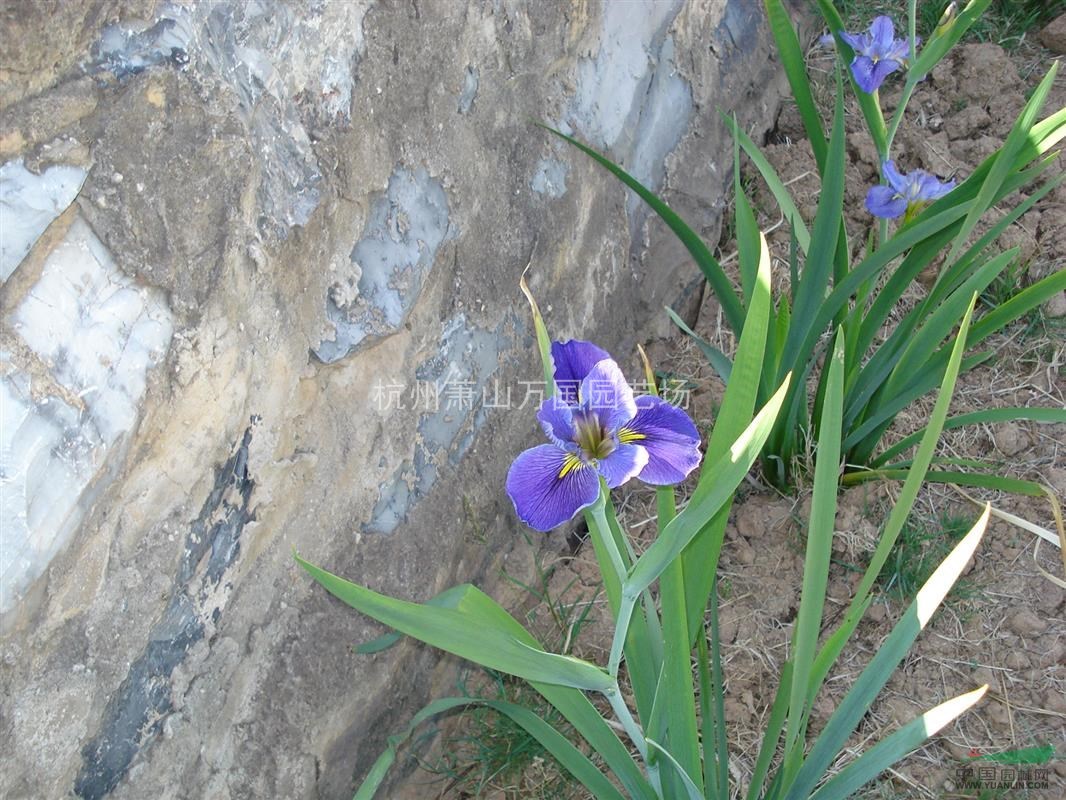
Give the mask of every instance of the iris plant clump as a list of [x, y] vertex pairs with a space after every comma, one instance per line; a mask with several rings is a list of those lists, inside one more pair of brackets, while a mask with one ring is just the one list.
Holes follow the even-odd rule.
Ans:
[[[835, 519], [843, 395], [844, 335], [833, 348], [822, 414], [802, 593], [790, 649], [759, 753], [730, 751], [724, 709], [724, 667], [718, 634], [716, 574], [732, 500], [781, 413], [790, 376], [756, 412], [759, 367], [769, 334], [770, 261], [760, 259], [746, 326], [738, 344], [734, 377], [727, 387], [701, 463], [698, 430], [685, 413], [653, 396], [634, 398], [616, 363], [602, 350], [586, 341], [551, 342], [535, 302], [530, 298], [549, 397], [536, 416], [551, 442], [518, 454], [506, 483], [519, 518], [542, 531], [583, 510], [615, 627], [605, 666], [548, 650], [509, 613], [472, 585], [455, 586], [420, 604], [387, 597], [298, 559], [313, 578], [339, 599], [397, 631], [357, 649], [377, 653], [405, 634], [486, 667], [524, 680], [557, 710], [562, 730], [522, 706], [505, 700], [462, 697], [433, 700], [394, 736], [359, 788], [355, 800], [370, 800], [378, 790], [401, 745], [423, 721], [456, 708], [479, 703], [507, 716], [537, 741], [598, 800], [727, 800], [740, 790], [749, 798], [843, 800], [979, 700], [987, 686], [941, 703], [892, 733], [832, 777], [825, 777], [873, 701], [967, 563], [982, 537], [988, 511], [932, 576], [817, 735], [808, 743], [810, 712], [830, 670], [872, 598], [870, 592], [888, 554], [879, 546], [847, 612], [827, 637], [822, 629]], [[613, 510], [610, 489], [635, 476], [657, 485], [657, 537], [638, 555]], [[967, 311], [923, 448], [929, 449], [942, 427], [970, 321]], [[913, 471], [886, 526], [887, 536], [903, 526], [928, 463]], [[699, 468], [699, 481], [683, 509], [678, 511], [673, 483]], [[603, 697], [605, 706], [591, 703], [592, 692]], [[619, 688], [623, 671], [631, 692]]]
[[[959, 12], [949, 11], [918, 55], [914, 0], [910, 1], [907, 39], [895, 40], [892, 22], [880, 16], [865, 34], [849, 34], [832, 0], [816, 0], [841, 57], [832, 127], [827, 136], [808, 81], [799, 38], [781, 0], [764, 0], [780, 56], [808, 135], [822, 184], [815, 218], [805, 221], [784, 182], [735, 120], [728, 120], [736, 140], [734, 180], [740, 286], [735, 285], [693, 229], [637, 180], [599, 153], [556, 131], [642, 197], [684, 243], [715, 292], [738, 343], [731, 357], [699, 341], [726, 387], [701, 460], [700, 432], [685, 413], [654, 396], [635, 397], [609, 354], [587, 341], [554, 342], [526, 285], [548, 397], [536, 415], [547, 441], [517, 455], [504, 482], [519, 521], [543, 532], [583, 512], [615, 626], [606, 665], [550, 651], [501, 606], [469, 583], [448, 589], [422, 604], [388, 597], [297, 559], [334, 596], [396, 631], [358, 649], [377, 653], [405, 634], [483, 666], [524, 680], [560, 713], [565, 730], [513, 702], [464, 697], [435, 700], [394, 736], [361, 785], [355, 800], [371, 799], [414, 728], [436, 715], [477, 702], [507, 716], [531, 735], [597, 800], [760, 800], [845, 800], [979, 701], [987, 686], [939, 703], [839, 766], [864, 716], [973, 555], [989, 519], [990, 508], [936, 569], [816, 734], [810, 715], [872, 599], [875, 585], [926, 479], [1037, 493], [1040, 486], [995, 475], [959, 471], [957, 461], [937, 460], [936, 442], [945, 428], [1015, 419], [1066, 422], [1063, 409], [999, 408], [949, 418], [951, 395], [959, 374], [989, 356], [966, 352], [1066, 287], [1066, 270], [1056, 271], [975, 319], [976, 297], [1011, 265], [1017, 251], [997, 252], [993, 245], [1004, 230], [1065, 179], [1060, 175], [1035, 188], [1066, 132], [1066, 108], [1037, 121], [1055, 76], [1057, 64], [1034, 91], [1002, 147], [957, 185], [917, 170], [903, 175], [892, 160], [892, 142], [914, 88], [992, 1], [972, 0]], [[768, 482], [788, 489], [793, 469], [807, 468], [812, 489], [800, 602], [758, 752], [730, 747], [724, 711], [724, 667], [718, 633], [716, 575], [732, 501], [748, 472], [759, 459]], [[847, 610], [824, 615], [835, 528], [838, 483], [878, 478], [904, 482]], [[885, 184], [870, 190], [866, 208], [881, 220], [865, 248], [852, 248], [844, 222], [845, 150], [843, 87], [847, 75], [879, 155]], [[757, 166], [790, 226], [789, 291], [772, 296], [770, 252], [740, 181], [739, 149]], [[610, 491], [635, 477], [656, 487], [657, 533], [638, 554], [614, 512]], [[930, 392], [938, 395], [924, 428], [885, 447], [882, 440], [899, 411]], [[887, 125], [875, 91], [889, 74], [904, 71], [901, 100]], [[917, 276], [939, 261], [938, 277], [924, 299], [907, 311], [899, 303]], [[673, 484], [698, 470], [698, 482], [680, 511]], [[976, 233], [982, 214], [1026, 189], [993, 223]], [[903, 216], [892, 232], [886, 220]]]

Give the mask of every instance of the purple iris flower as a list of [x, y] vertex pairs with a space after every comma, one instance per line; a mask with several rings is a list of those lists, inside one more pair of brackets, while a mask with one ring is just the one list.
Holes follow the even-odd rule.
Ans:
[[552, 357], [558, 394], [545, 400], [536, 415], [550, 442], [524, 451], [513, 461], [505, 485], [519, 518], [532, 528], [546, 532], [572, 518], [577, 512], [593, 504], [599, 496], [601, 475], [610, 489], [621, 485], [634, 477], [655, 485], [671, 485], [684, 479], [700, 462], [699, 434], [692, 420], [680, 409], [654, 396], [634, 396], [618, 365], [602, 350], [587, 341], [552, 342]]
[[933, 175], [921, 169], [903, 175], [896, 168], [892, 160], [887, 160], [882, 165], [882, 172], [889, 185], [872, 186], [867, 195], [865, 204], [868, 211], [877, 217], [895, 218], [905, 214], [907, 221], [930, 202], [943, 196], [952, 190], [957, 184], [953, 179], [943, 183]]
[[[888, 75], [905, 65], [908, 59], [909, 47], [907, 39], [894, 39], [894, 25], [888, 16], [879, 16], [873, 20], [868, 33], [854, 34], [843, 31], [839, 32], [839, 37], [853, 49], [854, 57], [851, 63], [851, 70], [856, 83], [863, 92], [870, 93], [876, 91]], [[915, 47], [921, 41], [916, 38]]]

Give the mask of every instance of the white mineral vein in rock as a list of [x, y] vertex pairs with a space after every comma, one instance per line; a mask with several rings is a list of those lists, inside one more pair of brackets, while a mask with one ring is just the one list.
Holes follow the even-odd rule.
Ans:
[[80, 217], [73, 222], [65, 238], [46, 258], [40, 278], [7, 321], [20, 339], [44, 363], [52, 379], [63, 388], [66, 399], [48, 393], [48, 387], [35, 385], [30, 374], [11, 368], [0, 381], [0, 590], [0, 612], [9, 610], [67, 542], [102, 487], [110, 456], [120, 448], [122, 438], [135, 427], [149, 369], [161, 362], [169, 345], [174, 325], [162, 291], [139, 286], [117, 268], [105, 247]]
[[671, 24], [681, 5], [680, 0], [638, 0], [628, 3], [605, 3], [600, 48], [595, 58], [580, 60], [577, 73], [577, 89], [571, 105], [570, 120], [595, 146], [613, 148], [627, 129], [636, 125], [652, 73], [655, 69], [654, 57], [667, 27]]
[[53, 166], [38, 176], [26, 169], [19, 159], [0, 166], [0, 280], [6, 281], [18, 266], [48, 225], [65, 210], [76, 197], [86, 177], [86, 171], [78, 167], [62, 165]]

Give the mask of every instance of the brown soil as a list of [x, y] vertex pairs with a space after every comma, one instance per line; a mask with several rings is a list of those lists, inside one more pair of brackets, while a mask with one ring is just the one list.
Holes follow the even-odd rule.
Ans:
[[[1058, 549], [1045, 544], [1034, 561], [1035, 535], [995, 518], [961, 587], [938, 612], [849, 742], [837, 768], [929, 707], [985, 683], [990, 691], [983, 701], [860, 794], [870, 798], [1057, 798], [1066, 796], [1066, 593], [1044, 577], [1036, 566], [1064, 578]], [[802, 580], [807, 493], [801, 487], [796, 497], [781, 497], [750, 479], [731, 516], [720, 567], [722, 636], [733, 778], [746, 787], [783, 661], [787, 656]], [[1001, 144], [1030, 90], [1050, 65], [1039, 58], [1010, 57], [996, 44], [960, 46], [915, 95], [895, 145], [897, 165], [905, 172], [920, 167], [944, 177], [963, 177]], [[1066, 298], [1055, 298], [1030, 320], [1006, 332], [993, 343], [996, 359], [959, 379], [952, 413], [1006, 405], [1065, 406], [1063, 318]], [[945, 454], [995, 461], [1003, 473], [1042, 481], [1066, 498], [1066, 426], [1021, 422], [948, 432], [940, 445]], [[846, 609], [899, 485], [870, 483], [841, 493], [826, 611], [829, 630]], [[1027, 266], [1018, 277], [1025, 284], [1066, 266], [1066, 184], [1054, 192], [1003, 236], [1002, 248], [1020, 246]], [[882, 590], [814, 706], [812, 733], [816, 733], [901, 616], [907, 601], [891, 590]], [[795, 109], [786, 109], [764, 152], [788, 184], [804, 217], [813, 218], [818, 188], [815, 166]], [[1048, 788], [983, 791], [962, 786], [959, 769], [994, 768], [1002, 781], [1005, 766], [967, 760], [969, 756], [1053, 744], [1057, 757], [1044, 767]], [[709, 427], [723, 387], [689, 340], [651, 343], [656, 367], [688, 378], [696, 385], [691, 410], [702, 430]], [[865, 240], [872, 221], [862, 205], [866, 190], [877, 180], [876, 152], [852, 103], [849, 116], [848, 229], [857, 249]], [[590, 546], [555, 563], [548, 594], [560, 603], [587, 603], [597, 589], [597, 573]], [[946, 515], [976, 519], [978, 508], [949, 487], [929, 485], [919, 498], [913, 518], [935, 533]], [[637, 547], [654, 535], [654, 494], [634, 483], [614, 498]], [[787, 273], [788, 232], [767, 191], [752, 171], [753, 201], [776, 258], [774, 277]], [[572, 647], [573, 653], [605, 663], [612, 627], [602, 594]], [[524, 774], [503, 776], [480, 796], [497, 798], [563, 796], [558, 788], [543, 793], [545, 764], [540, 761]], [[1052, 531], [1056, 527], [1048, 501], [974, 490], [973, 495]], [[698, 332], [728, 353], [735, 347], [713, 297], [706, 297], [697, 324]], [[927, 418], [933, 397], [900, 414], [898, 436], [917, 428]], [[427, 787], [425, 797], [473, 797], [468, 788], [446, 782]], [[824, 95], [828, 99], [832, 54], [814, 54], [810, 65], [825, 74]], [[1044, 112], [1066, 106], [1066, 75], [1055, 86]], [[882, 93], [889, 110], [898, 97], [898, 83]], [[728, 266], [734, 243], [723, 241], [720, 256]]]

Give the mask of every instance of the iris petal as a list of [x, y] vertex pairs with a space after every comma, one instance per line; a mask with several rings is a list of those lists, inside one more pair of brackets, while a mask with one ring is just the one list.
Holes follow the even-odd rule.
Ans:
[[877, 88], [879, 84], [875, 83], [873, 76], [874, 64], [869, 57], [862, 55], [857, 55], [853, 60], [851, 64], [851, 70], [857, 86], [864, 92], [871, 93]]
[[581, 383], [595, 364], [605, 359], [610, 359], [610, 354], [588, 341], [572, 340], [565, 342], [552, 342], [551, 353], [554, 366], [554, 379], [562, 396], [569, 402], [576, 403], [576, 393]]
[[875, 18], [870, 27], [870, 34], [873, 40], [873, 47], [886, 52], [892, 47], [894, 38], [894, 26], [892, 20], [887, 16], [882, 15]]
[[649, 452], [640, 444], [620, 444], [607, 456], [599, 461], [597, 467], [600, 473], [605, 479], [609, 488], [615, 489], [643, 472], [649, 460]]
[[[883, 57], [887, 59], [892, 59], [904, 64], [908, 62], [910, 53], [909, 42], [905, 39], [894, 40], [892, 45], [884, 55]], [[920, 37], [916, 37], [915, 44], [916, 50], [920, 42]]]
[[856, 52], [860, 52], [864, 47], [863, 36], [849, 33], [845, 31], [840, 31], [838, 34], [843, 41]]
[[875, 186], [870, 189], [866, 197], [865, 204], [868, 211], [875, 216], [883, 218], [895, 218], [903, 214], [907, 207], [907, 201], [901, 197], [891, 188], [887, 186]]
[[537, 414], [537, 418], [544, 432], [556, 446], [567, 449], [572, 449], [566, 445], [571, 444], [574, 437], [573, 418], [573, 410], [563, 399], [557, 396], [553, 396], [544, 400]]
[[900, 63], [892, 59], [882, 59], [874, 64], [871, 76], [872, 81], [875, 89], [879, 87], [889, 75], [900, 67]]
[[905, 193], [908, 181], [898, 170], [893, 162], [890, 158], [882, 163], [882, 173], [889, 184], [896, 192], [901, 194]]
[[595, 469], [584, 463], [572, 464], [574, 456], [553, 445], [545, 444], [524, 451], [513, 462], [507, 476], [506, 488], [517, 515], [524, 523], [537, 530], [547, 532], [572, 518], [577, 512], [595, 502], [599, 494], [599, 476]]
[[696, 426], [685, 412], [657, 397], [641, 396], [636, 399], [638, 414], [620, 431], [620, 438], [624, 440], [630, 436], [648, 451], [649, 460], [638, 476], [644, 482], [656, 485], [668, 485], [680, 482], [699, 464], [701, 456], [699, 448], [700, 436]]
[[920, 200], [931, 201], [940, 198], [952, 190], [955, 185], [954, 181], [942, 182], [933, 175], [922, 170], [918, 170], [911, 175], [912, 180], [916, 179], [918, 183], [918, 197]]
[[637, 410], [632, 391], [620, 369], [614, 361], [608, 358], [600, 361], [587, 374], [581, 384], [580, 399], [582, 407], [595, 411], [606, 430], [612, 432], [636, 415]]

